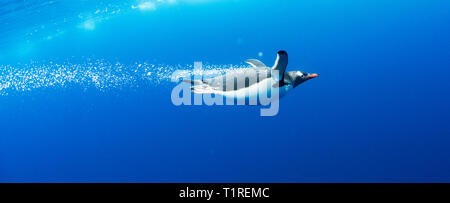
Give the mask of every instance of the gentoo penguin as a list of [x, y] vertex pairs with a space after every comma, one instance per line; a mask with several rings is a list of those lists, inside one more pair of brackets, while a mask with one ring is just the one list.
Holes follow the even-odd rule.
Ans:
[[263, 94], [268, 95], [277, 90], [279, 98], [283, 97], [286, 93], [304, 82], [313, 78], [318, 77], [318, 74], [304, 73], [300, 71], [285, 71], [288, 64], [288, 56], [286, 51], [279, 51], [274, 66], [270, 68], [260, 61], [256, 59], [251, 59], [244, 61], [252, 66], [253, 68], [243, 69], [212, 78], [200, 80], [183, 80], [183, 82], [190, 83], [192, 84], [192, 92], [196, 94], [208, 94], [221, 95], [229, 99], [248, 99], [257, 98]]

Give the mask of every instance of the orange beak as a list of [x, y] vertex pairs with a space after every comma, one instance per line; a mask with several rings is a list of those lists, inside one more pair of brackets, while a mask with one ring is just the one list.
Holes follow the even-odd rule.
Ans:
[[312, 75], [308, 75], [307, 78], [314, 78], [320, 76], [317, 74], [310, 74]]

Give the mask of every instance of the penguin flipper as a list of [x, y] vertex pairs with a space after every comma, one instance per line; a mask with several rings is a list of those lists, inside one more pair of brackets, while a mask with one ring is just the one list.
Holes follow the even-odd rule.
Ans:
[[279, 81], [283, 81], [284, 79], [284, 74], [286, 70], [288, 63], [288, 55], [286, 51], [279, 51], [277, 55], [277, 58], [273, 67], [272, 68], [274, 74], [272, 74], [275, 79]]
[[256, 59], [249, 59], [245, 61], [245, 62], [249, 64], [255, 68], [263, 68], [267, 66], [262, 62]]

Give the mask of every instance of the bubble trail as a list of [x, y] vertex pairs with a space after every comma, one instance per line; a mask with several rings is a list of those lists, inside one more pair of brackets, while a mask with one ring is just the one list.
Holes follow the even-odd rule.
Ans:
[[[25, 64], [11, 65], [0, 65], [0, 96], [4, 96], [14, 92], [27, 92], [35, 89], [48, 88], [67, 88], [76, 85], [85, 88], [95, 88], [101, 91], [107, 91], [111, 89], [126, 87], [136, 88], [143, 85], [154, 86], [172, 83], [170, 78], [174, 77], [177, 79], [189, 77], [193, 75], [201, 75], [204, 77], [212, 77], [224, 74], [231, 71], [243, 71], [249, 67], [245, 65], [203, 65], [203, 69], [199, 72], [194, 71], [194, 65], [171, 65], [143, 63], [124, 64], [117, 62], [114, 63], [99, 59], [87, 60], [81, 63], [77, 63], [65, 62], [61, 63], [51, 62], [33, 62]], [[179, 75], [172, 75], [176, 70]]]

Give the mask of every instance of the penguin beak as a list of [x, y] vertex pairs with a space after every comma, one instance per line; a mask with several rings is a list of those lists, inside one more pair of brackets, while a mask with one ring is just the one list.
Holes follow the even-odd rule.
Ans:
[[306, 77], [311, 79], [312, 78], [314, 78], [320, 76], [317, 74], [311, 74]]

